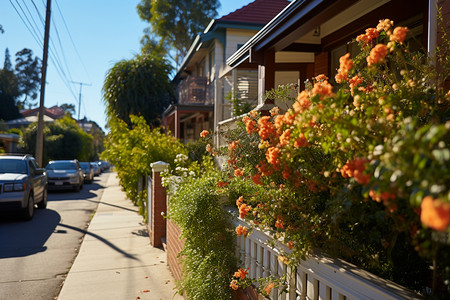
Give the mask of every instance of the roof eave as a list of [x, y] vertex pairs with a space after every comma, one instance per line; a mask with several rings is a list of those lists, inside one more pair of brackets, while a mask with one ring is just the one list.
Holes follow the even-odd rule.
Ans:
[[[281, 24], [286, 20], [289, 15], [299, 7], [306, 4], [310, 3], [315, 6], [324, 1], [325, 0], [294, 0], [287, 6], [276, 16], [268, 23], [256, 34], [245, 44], [237, 51], [231, 56], [226, 60], [227, 64], [233, 67], [237, 66], [244, 61], [250, 56], [250, 49], [255, 47], [259, 43], [262, 41]], [[266, 41], [265, 44], [266, 44], [270, 41]], [[312, 8], [306, 7], [310, 9]]]

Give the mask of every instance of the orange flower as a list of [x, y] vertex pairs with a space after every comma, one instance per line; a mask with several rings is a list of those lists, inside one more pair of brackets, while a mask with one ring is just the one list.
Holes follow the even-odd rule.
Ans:
[[343, 81], [348, 79], [348, 75], [349, 71], [353, 68], [353, 62], [351, 58], [350, 60], [350, 53], [348, 53], [343, 56], [341, 56], [339, 60], [340, 62], [340, 68], [338, 69], [338, 73], [335, 78], [336, 82], [339, 83]]
[[240, 218], [245, 218], [245, 217], [251, 209], [251, 206], [248, 206], [244, 203], [239, 206]]
[[268, 162], [274, 166], [275, 168], [279, 167], [279, 162], [278, 158], [280, 150], [279, 148], [275, 147], [269, 147], [265, 155]]
[[291, 135], [291, 130], [289, 129], [287, 130], [285, 130], [282, 134], [279, 139], [280, 141], [280, 145], [283, 146], [287, 145], [290, 139]]
[[293, 249], [294, 247], [294, 245], [292, 241], [289, 241], [288, 243], [288, 247], [289, 249]]
[[440, 231], [444, 231], [449, 227], [450, 223], [450, 203], [444, 202], [438, 199], [434, 199], [430, 196], [426, 196], [422, 201], [421, 206], [421, 211], [420, 218], [422, 223], [426, 226], [434, 229]]
[[248, 134], [250, 134], [254, 132], [257, 132], [258, 130], [259, 129], [255, 126], [256, 124], [256, 122], [255, 121], [250, 119], [246, 124], [246, 130]]
[[233, 290], [237, 290], [239, 287], [237, 280], [232, 280], [230, 284], [230, 286]]
[[316, 76], [315, 79], [317, 81], [327, 81], [328, 79], [328, 77], [327, 76], [323, 74], [320, 74]]
[[236, 177], [240, 177], [244, 175], [243, 171], [241, 169], [237, 168], [234, 172], [234, 174]]
[[332, 91], [333, 87], [326, 81], [322, 81], [324, 82], [319, 82], [315, 83], [313, 88], [311, 92], [313, 95], [328, 96], [332, 97], [334, 95]]
[[289, 111], [285, 113], [284, 118], [285, 119], [283, 119], [286, 125], [292, 125], [294, 123], [295, 119], [295, 118], [297, 114], [293, 114]]
[[278, 115], [275, 117], [274, 124], [277, 129], [280, 129], [284, 124], [284, 115]]
[[272, 116], [276, 115], [280, 112], [280, 108], [275, 106], [276, 107], [274, 107], [269, 111], [271, 115]]
[[268, 296], [271, 292], [271, 291], [275, 285], [274, 283], [272, 283], [268, 284], [264, 289], [264, 291]]
[[205, 130], [203, 130], [200, 134], [201, 137], [204, 138], [208, 135], [209, 135], [209, 131]]
[[248, 274], [248, 271], [242, 268], [241, 268], [236, 272], [234, 273], [234, 277], [242, 279], [245, 279]]
[[368, 161], [366, 159], [360, 158], [356, 158], [356, 159], [352, 161], [348, 161], [341, 169], [341, 174], [344, 178], [353, 177], [359, 183], [365, 185], [369, 183], [370, 179], [370, 174], [365, 174], [364, 172], [366, 168], [365, 166]]
[[236, 205], [239, 209], [240, 207], [243, 203], [243, 196], [240, 196], [236, 201]]
[[269, 136], [274, 134], [275, 133], [275, 129], [274, 124], [273, 125], [270, 121], [270, 116], [262, 116], [258, 121], [259, 135], [262, 139], [266, 140], [270, 137]]
[[304, 111], [308, 109], [310, 107], [311, 103], [309, 97], [309, 92], [305, 90], [302, 90], [297, 97], [297, 101], [293, 104], [293, 108], [295, 112], [299, 113]]
[[[240, 226], [237, 226], [235, 230], [238, 236], [244, 235], [242, 236], [247, 237], [248, 233], [248, 231], [247, 227], [239, 225]], [[235, 277], [237, 277], [236, 275]]]
[[370, 55], [366, 58], [368, 65], [369, 66], [380, 63], [384, 62], [385, 58], [389, 51], [388, 50], [387, 46], [383, 44], [378, 44], [370, 51]]
[[385, 19], [383, 20], [379, 20], [379, 23], [376, 28], [379, 32], [383, 31], [388, 32], [388, 31], [394, 24], [394, 22], [389, 19]]
[[298, 138], [295, 140], [294, 145], [295, 148], [304, 147], [308, 145], [308, 142], [306, 138], [303, 133], [300, 133]]
[[393, 32], [394, 33], [390, 36], [390, 40], [402, 44], [405, 39], [407, 34], [409, 30], [407, 27], [396, 27]]
[[235, 150], [238, 146], [240, 141], [238, 140], [239, 141], [234, 141], [228, 144], [228, 148], [230, 152], [231, 151]]
[[357, 42], [361, 41], [365, 43], [365, 44], [369, 44], [371, 41], [379, 36], [379, 33], [377, 29], [375, 28], [368, 28], [367, 30], [366, 28], [366, 33], [364, 34], [359, 35], [356, 39]]
[[350, 87], [353, 93], [353, 88], [357, 86], [363, 82], [363, 79], [361, 78], [357, 75], [356, 75], [350, 79], [349, 82]]
[[212, 148], [210, 144], [209, 144], [207, 145], [206, 146], [206, 151], [211, 153], [212, 152]]
[[275, 227], [280, 229], [283, 228], [284, 228], [283, 220], [281, 216], [279, 215], [278, 214], [277, 219], [275, 222]]
[[266, 162], [265, 161], [261, 161], [256, 167], [262, 175], [266, 176], [270, 176], [273, 172], [273, 169], [270, 169]]
[[227, 182], [224, 182], [220, 181], [217, 183], [217, 187], [221, 188], [226, 186], [230, 183]]
[[251, 178], [251, 179], [253, 182], [254, 183], [258, 185], [262, 185], [261, 178], [262, 177], [261, 174], [258, 173], [254, 174]]

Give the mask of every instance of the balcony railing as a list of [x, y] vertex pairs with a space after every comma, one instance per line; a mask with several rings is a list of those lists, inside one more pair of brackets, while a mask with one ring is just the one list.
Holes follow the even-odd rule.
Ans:
[[212, 105], [214, 100], [210, 97], [211, 93], [208, 92], [208, 81], [206, 77], [200, 77], [188, 76], [178, 85], [177, 90], [178, 104], [189, 105], [189, 104], [196, 105]]
[[[278, 260], [280, 253], [279, 249], [283, 248], [287, 253], [289, 249], [280, 243], [278, 249], [269, 247], [267, 242], [271, 239], [269, 234], [254, 229], [245, 239], [242, 235], [237, 237], [236, 255], [244, 266], [249, 269], [249, 277], [254, 279], [260, 277], [274, 276], [279, 278], [287, 273], [288, 287], [288, 293], [281, 293], [276, 288], [271, 291], [270, 299], [282, 300], [327, 299], [325, 300], [370, 299], [423, 299], [420, 296], [392, 282], [380, 278], [368, 272], [362, 270], [344, 261], [329, 258], [322, 255], [312, 255], [299, 265], [295, 266], [288, 266]], [[249, 226], [241, 218], [234, 219], [234, 225]]]

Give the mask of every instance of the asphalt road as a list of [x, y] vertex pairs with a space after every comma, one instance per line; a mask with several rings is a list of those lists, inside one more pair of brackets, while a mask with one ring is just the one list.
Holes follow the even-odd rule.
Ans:
[[64, 191], [52, 191], [48, 193], [48, 205], [46, 210], [36, 210], [34, 217], [31, 221], [25, 222], [19, 220], [17, 215], [7, 214], [0, 214], [0, 300], [23, 300], [27, 299], [40, 300], [52, 300], [58, 296], [61, 286], [75, 258], [87, 228], [100, 200], [110, 173], [104, 173], [94, 178], [94, 183], [86, 184], [80, 192]]

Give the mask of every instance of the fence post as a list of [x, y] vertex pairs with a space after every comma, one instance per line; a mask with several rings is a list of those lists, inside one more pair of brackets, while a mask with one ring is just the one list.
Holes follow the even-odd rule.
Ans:
[[162, 239], [166, 238], [166, 220], [161, 213], [166, 214], [167, 205], [166, 202], [166, 189], [162, 186], [160, 173], [168, 168], [169, 164], [161, 161], [150, 163], [152, 170], [152, 200], [150, 204], [152, 207], [148, 210], [152, 213], [151, 218], [149, 215], [149, 222], [150, 240], [151, 244], [155, 247], [161, 247], [163, 244]]

